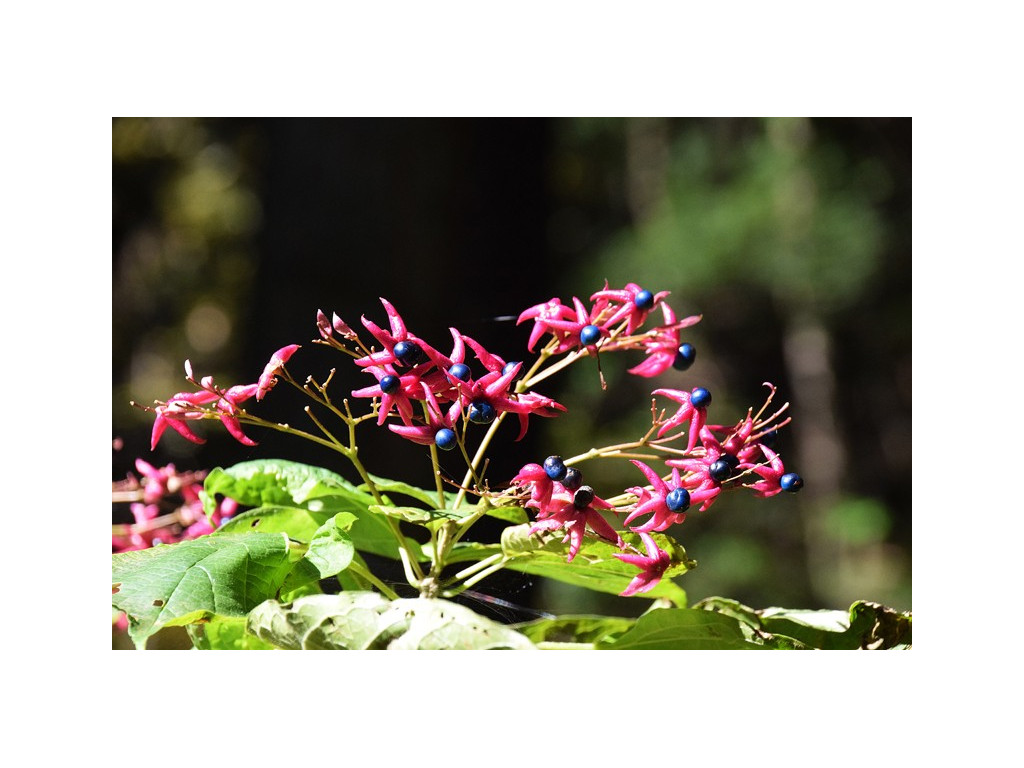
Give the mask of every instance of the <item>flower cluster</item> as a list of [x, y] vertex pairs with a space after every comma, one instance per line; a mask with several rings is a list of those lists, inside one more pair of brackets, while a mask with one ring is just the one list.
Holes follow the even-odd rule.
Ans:
[[112, 552], [121, 552], [146, 549], [156, 545], [194, 539], [210, 533], [237, 512], [238, 504], [234, 499], [222, 498], [210, 520], [205, 514], [200, 496], [206, 472], [178, 472], [174, 464], [156, 467], [141, 459], [136, 459], [135, 465], [140, 477], [130, 476], [113, 484], [113, 500], [115, 504], [128, 504], [134, 522], [130, 524], [114, 524], [112, 535]]
[[[526, 434], [530, 414], [548, 418], [566, 409], [547, 396], [526, 390], [517, 380], [521, 373], [523, 362], [507, 362], [455, 328], [449, 328], [453, 342], [451, 354], [446, 355], [409, 331], [403, 319], [390, 302], [382, 298], [381, 302], [389, 319], [390, 330], [383, 329], [363, 316], [361, 322], [383, 348], [378, 351], [364, 348], [365, 354], [355, 360], [356, 365], [376, 378], [376, 384], [351, 391], [353, 397], [379, 399], [377, 424], [382, 426], [393, 410], [402, 424], [389, 424], [390, 430], [416, 443], [435, 445], [444, 451], [463, 443], [468, 423], [488, 425], [504, 413], [514, 413], [520, 421], [519, 441]], [[467, 348], [477, 360], [476, 371], [467, 363]], [[334, 337], [329, 328], [322, 336], [328, 342]]]
[[[582, 473], [559, 456], [549, 456], [542, 465], [530, 462], [512, 480], [526, 499], [524, 505], [537, 513], [531, 532], [561, 531], [569, 546], [567, 560], [571, 562], [579, 551], [587, 531], [626, 550], [614, 556], [642, 569], [622, 593], [627, 596], [648, 591], [658, 585], [671, 560], [650, 535], [685, 521], [686, 511], [694, 504], [705, 512], [725, 488], [748, 487], [763, 497], [803, 487], [799, 474], [786, 473], [781, 459], [770, 447], [778, 429], [790, 420], [778, 421], [786, 406], [767, 417], [762, 417], [776, 390], [769, 384], [770, 393], [764, 407], [755, 415], [752, 411], [735, 427], [707, 424], [711, 393], [702, 386], [688, 391], [660, 388], [651, 393], [679, 404], [673, 415], [656, 417], [650, 433], [630, 448], [649, 448], [662, 457], [667, 468], [661, 473], [639, 459], [631, 459], [648, 484], [625, 489], [623, 504], [613, 504], [596, 496], [592, 487], [582, 484]], [[681, 343], [680, 330], [701, 320], [698, 315], [679, 321], [665, 301], [667, 291], [654, 294], [630, 282], [623, 290], [601, 290], [592, 295], [590, 307], [574, 296], [571, 309], [555, 298], [524, 311], [518, 321], [534, 320], [529, 346], [530, 350], [548, 333], [551, 338], [547, 348], [553, 355], [578, 350], [596, 354], [598, 350], [644, 349], [646, 360], [628, 371], [633, 374], [652, 378], [671, 368], [687, 370], [695, 360], [696, 350], [689, 343]], [[639, 536], [647, 554], [626, 543], [600, 511], [626, 515], [621, 525]], [[651, 310], [660, 305], [664, 324], [646, 333], [636, 334]], [[684, 450], [671, 445], [682, 437], [687, 441]]]
[[[593, 294], [589, 308], [577, 297], [573, 297], [571, 307], [554, 298], [523, 311], [517, 320], [519, 324], [530, 320], [534, 322], [527, 348], [532, 352], [539, 341], [548, 333], [551, 337], [548, 349], [552, 355], [575, 350], [595, 354], [599, 351], [613, 351], [631, 349], [643, 350], [647, 356], [643, 362], [628, 371], [632, 374], [647, 377], [657, 376], [672, 368], [685, 371], [696, 360], [693, 345], [681, 343], [680, 330], [701, 321], [701, 316], [691, 316], [678, 321], [674, 312], [665, 301], [668, 291], [654, 293], [630, 282], [623, 289], [611, 290], [606, 282], [605, 288]], [[660, 306], [664, 324], [642, 334], [636, 334], [653, 309]]]
[[[621, 594], [628, 596], [654, 590], [673, 562], [654, 537], [683, 522], [691, 506], [706, 512], [724, 490], [746, 488], [763, 497], [801, 489], [801, 477], [787, 471], [772, 445], [778, 429], [789, 422], [785, 405], [766, 416], [775, 389], [771, 384], [765, 405], [729, 427], [708, 422], [711, 393], [705, 388], [652, 390], [652, 425], [645, 435], [634, 443], [597, 450], [566, 460], [556, 456], [522, 466], [507, 491], [491, 493], [480, 473], [485, 451], [504, 416], [514, 414], [519, 421], [518, 441], [526, 434], [530, 416], [554, 417], [567, 408], [531, 387], [577, 360], [615, 351], [642, 351], [646, 357], [628, 373], [650, 378], [670, 370], [687, 371], [696, 359], [696, 348], [682, 340], [680, 331], [702, 320], [699, 315], [679, 319], [667, 302], [668, 291], [652, 292], [632, 283], [614, 290], [607, 283], [586, 302], [575, 296], [567, 305], [556, 297], [524, 310], [517, 323], [533, 322], [526, 350], [538, 356], [533, 364], [502, 358], [452, 326], [450, 352], [444, 353], [411, 331], [392, 303], [380, 298], [388, 321], [385, 328], [362, 315], [360, 323], [373, 340], [368, 343], [336, 314], [317, 313], [318, 343], [346, 353], [360, 372], [373, 378], [373, 384], [348, 390], [353, 399], [370, 401], [369, 413], [353, 417], [347, 397], [340, 408], [327, 393], [327, 382], [296, 382], [284, 368], [301, 346], [292, 343], [274, 352], [256, 383], [221, 388], [208, 376], [196, 381], [186, 360], [186, 379], [198, 389], [179, 393], [147, 410], [156, 414], [151, 443], [155, 447], [168, 426], [192, 442], [204, 442], [189, 426], [194, 420], [216, 419], [241, 443], [256, 445], [241, 427], [250, 424], [274, 428], [317, 441], [347, 456], [370, 487], [374, 484], [356, 456], [354, 425], [368, 419], [409, 441], [429, 447], [438, 480], [439, 502], [445, 504], [436, 451], [459, 448], [468, 470], [454, 506], [457, 510], [467, 492], [520, 505], [534, 513], [530, 533], [560, 533], [567, 546], [567, 562], [573, 561], [590, 535], [621, 549], [614, 557], [641, 570]], [[281, 378], [296, 386], [349, 425], [350, 442], [347, 446], [307, 408], [321, 435], [263, 421], [242, 408], [251, 398], [261, 402]], [[575, 464], [601, 456], [629, 458], [646, 481], [609, 498], [600, 498]], [[137, 520], [132, 534], [119, 545], [124, 549], [152, 544], [158, 514], [150, 502], [141, 501], [131, 509]], [[444, 565], [440, 556], [426, 577], [405, 553], [407, 574], [414, 585], [432, 585]], [[160, 490], [160, 472], [142, 462], [143, 492]], [[472, 425], [488, 426], [474, 459], [465, 448]], [[198, 517], [177, 533], [184, 537], [206, 520]], [[656, 409], [657, 397], [676, 405], [674, 413]], [[475, 581], [491, 571], [465, 568]], [[662, 322], [650, 330], [643, 330], [652, 314]], [[623, 537], [628, 530], [630, 540], [642, 542], [645, 552]], [[183, 509], [196, 502], [186, 495]], [[660, 459], [665, 468], [652, 467]]]

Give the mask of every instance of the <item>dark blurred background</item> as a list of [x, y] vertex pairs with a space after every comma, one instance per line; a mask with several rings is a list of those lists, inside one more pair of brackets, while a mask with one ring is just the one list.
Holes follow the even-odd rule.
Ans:
[[[585, 363], [536, 387], [571, 408], [558, 420], [533, 419], [526, 440], [516, 443], [512, 424], [488, 474], [497, 483], [526, 462], [635, 438], [648, 426], [651, 389], [707, 386], [713, 393], [712, 420], [732, 424], [764, 399], [766, 380], [780, 387], [775, 403], [791, 402], [793, 421], [778, 445], [787, 465], [806, 479], [803, 491], [762, 500], [734, 492], [671, 531], [700, 566], [679, 580], [692, 600], [720, 594], [756, 607], [845, 608], [860, 598], [911, 610], [911, 120], [907, 118], [800, 118], [290, 119], [114, 118], [113, 123], [113, 437], [124, 443], [113, 455], [113, 480], [125, 478], [136, 458], [204, 470], [254, 458], [279, 457], [324, 464], [352, 477], [334, 455], [274, 433], [251, 433], [261, 446], [247, 449], [207, 422], [197, 428], [209, 441], [198, 447], [169, 431], [154, 453], [148, 448], [153, 418], [128, 404], [162, 399], [185, 388], [183, 360], [223, 385], [254, 382], [273, 351], [291, 342], [305, 345], [289, 370], [320, 377], [337, 365], [339, 389], [366, 385], [340, 355], [313, 345], [316, 311], [336, 312], [356, 329], [362, 314], [385, 326], [380, 296], [393, 302], [414, 332], [448, 352], [452, 325], [507, 359], [523, 359], [529, 328], [499, 319], [551, 298], [587, 298], [607, 281], [673, 292], [669, 301], [679, 315], [702, 314], [704, 321], [683, 333], [699, 350], [695, 366], [651, 380], [624, 375], [641, 357], [606, 355], [601, 362], [610, 388], [602, 393], [594, 366]], [[636, 614], [647, 602], [602, 596], [515, 574], [500, 574], [477, 588], [504, 600], [555, 612]], [[430, 485], [430, 471], [421, 449], [385, 431], [365, 428], [359, 443], [372, 472]], [[591, 478], [599, 495], [613, 495], [642, 478], [632, 465], [604, 460]], [[301, 423], [301, 400], [284, 386], [251, 410], [265, 417]]]

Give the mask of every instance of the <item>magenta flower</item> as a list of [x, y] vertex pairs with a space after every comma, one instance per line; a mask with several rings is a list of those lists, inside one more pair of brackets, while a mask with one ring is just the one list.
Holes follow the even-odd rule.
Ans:
[[776, 453], [762, 444], [760, 448], [768, 462], [768, 465], [760, 464], [751, 467], [752, 471], [758, 475], [761, 479], [754, 483], [747, 484], [744, 486], [755, 490], [757, 496], [767, 498], [775, 495], [783, 491], [782, 479], [786, 473], [782, 460]]
[[421, 381], [419, 375], [415, 371], [400, 377], [391, 365], [374, 366], [364, 369], [376, 376], [378, 384], [351, 391], [353, 397], [363, 397], [380, 398], [381, 402], [378, 413], [377, 426], [382, 425], [394, 407], [404, 425], [411, 426], [414, 410], [412, 398], [419, 398]]
[[566, 531], [564, 540], [570, 544], [566, 562], [571, 562], [581, 547], [587, 528], [600, 537], [622, 546], [622, 539], [600, 513], [597, 509], [613, 509], [612, 505], [595, 495], [591, 487], [583, 485], [571, 495], [559, 493], [553, 494], [547, 505], [538, 508], [538, 518], [531, 528], [530, 532], [562, 530]]
[[[218, 417], [229, 433], [243, 445], [254, 446], [258, 444], [246, 436], [242, 430], [237, 415], [240, 411], [239, 404], [256, 395], [258, 384], [237, 385], [223, 391], [215, 386], [212, 377], [207, 376], [198, 384], [203, 389], [192, 393], [177, 393], [165, 403], [159, 404], [154, 410], [156, 414], [151, 440], [151, 450], [155, 448], [168, 425], [188, 440], [200, 444], [205, 443], [205, 439], [194, 434], [185, 422], [209, 417], [212, 412], [203, 407], [212, 403], [219, 413]], [[190, 362], [186, 359], [185, 366], [188, 382], [195, 383]]]
[[[426, 384], [421, 382], [422, 391], [427, 403], [428, 418], [426, 424], [418, 426], [407, 425], [401, 426], [393, 424], [389, 425], [390, 430], [418, 444], [427, 445], [437, 443], [444, 448], [454, 447], [454, 441], [449, 445], [438, 439], [438, 433], [444, 430], [453, 430], [462, 413], [462, 403], [457, 400], [452, 403], [447, 412], [443, 413], [434, 394]], [[454, 440], [454, 434], [449, 436]]]
[[215, 406], [221, 413], [220, 420], [227, 430], [238, 442], [248, 446], [256, 446], [257, 442], [252, 440], [244, 434], [237, 416], [239, 409], [238, 404], [256, 395], [258, 388], [257, 384], [233, 386], [222, 393]]
[[390, 320], [390, 333], [382, 329], [364, 316], [361, 319], [363, 324], [380, 344], [384, 346], [384, 350], [372, 353], [356, 360], [356, 364], [362, 367], [378, 365], [399, 365], [412, 368], [427, 358], [426, 343], [409, 332], [403, 319], [394, 307], [384, 297], [380, 299]]
[[623, 320], [627, 320], [626, 335], [632, 335], [645, 321], [650, 310], [669, 295], [670, 291], [662, 291], [655, 294], [645, 290], [635, 283], [628, 283], [624, 289], [609, 290], [607, 281], [604, 289], [592, 295], [591, 300], [596, 302], [603, 301], [613, 306], [615, 301], [621, 304], [612, 314], [607, 321], [607, 326], [611, 327]]
[[[531, 498], [524, 506], [543, 509], [549, 504], [556, 482], [552, 480], [542, 466], [536, 463], [530, 463], [523, 466], [511, 482], [530, 486]], [[559, 484], [559, 488], [565, 489]]]
[[664, 531], [673, 524], [682, 523], [685, 519], [685, 512], [692, 502], [689, 491], [683, 487], [678, 469], [673, 469], [671, 486], [667, 483], [652, 469], [641, 461], [634, 460], [630, 461], [644, 474], [654, 489], [652, 491], [638, 486], [626, 490], [638, 497], [638, 503], [625, 519], [624, 524], [628, 526], [631, 521], [646, 514], [651, 514], [650, 519], [642, 525], [630, 528], [635, 532], [644, 533], [652, 531]]
[[560, 339], [554, 351], [555, 355], [577, 348], [584, 347], [591, 351], [596, 351], [596, 345], [601, 339], [610, 337], [609, 325], [607, 319], [601, 320], [601, 306], [596, 306], [589, 312], [578, 298], [574, 296], [575, 317], [570, 319], [545, 319], [545, 325], [554, 332], [558, 332]]
[[702, 316], [691, 316], [677, 322], [675, 313], [665, 302], [661, 306], [665, 324], [654, 329], [644, 337], [643, 345], [647, 356], [643, 362], [628, 370], [629, 373], [645, 377], [653, 377], [659, 375], [672, 367], [678, 353], [681, 341], [679, 331], [700, 321]]
[[[700, 503], [699, 511], [707, 511], [721, 492], [723, 482], [749, 466], [740, 463], [733, 457], [722, 450], [721, 446], [708, 429], [702, 429], [701, 434], [704, 451], [703, 455], [695, 458], [665, 460], [666, 465], [678, 469], [685, 470], [686, 474], [682, 478], [682, 483], [690, 495], [691, 505]], [[720, 462], [724, 457], [730, 462], [726, 466]]]
[[517, 321], [518, 325], [529, 319], [534, 319], [534, 324], [528, 343], [527, 349], [532, 352], [536, 344], [545, 333], [550, 333], [561, 343], [569, 334], [554, 329], [549, 325], [549, 321], [571, 320], [576, 316], [573, 309], [562, 304], [558, 298], [553, 298], [547, 302], [535, 305], [522, 312]]
[[300, 347], [300, 345], [292, 344], [277, 350], [271, 357], [258, 381], [256, 396], [258, 402], [277, 384], [277, 376], [283, 369], [285, 364]]
[[645, 532], [640, 532], [640, 536], [647, 551], [647, 556], [636, 554], [624, 554], [614, 553], [615, 558], [640, 568], [641, 572], [635, 576], [626, 588], [620, 595], [628, 597], [640, 593], [646, 592], [652, 589], [659, 583], [670, 564], [670, 556], [658, 547], [651, 536]]
[[675, 414], [661, 426], [658, 432], [658, 438], [662, 437], [665, 433], [689, 420], [690, 424], [687, 447], [687, 452], [692, 451], [697, 442], [698, 436], [707, 419], [707, 406], [711, 401], [711, 394], [707, 389], [699, 387], [694, 389], [690, 393], [672, 389], [658, 389], [653, 391], [651, 395], [662, 395], [680, 404], [680, 407]]
[[168, 426], [190, 441], [199, 444], [203, 444], [207, 441], [193, 432], [185, 422], [204, 419], [205, 411], [201, 406], [217, 400], [218, 396], [214, 393], [202, 391], [193, 393], [183, 392], [173, 395], [166, 403], [160, 404], [154, 409], [156, 414], [151, 439], [151, 450], [155, 450], [157, 444]]

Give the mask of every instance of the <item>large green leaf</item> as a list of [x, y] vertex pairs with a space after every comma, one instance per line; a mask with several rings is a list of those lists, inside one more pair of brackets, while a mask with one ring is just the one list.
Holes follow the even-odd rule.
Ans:
[[336, 512], [364, 509], [376, 500], [370, 494], [359, 490], [341, 476], [323, 468], [280, 459], [267, 459], [239, 463], [227, 468], [217, 468], [211, 471], [205, 480], [203, 493], [204, 509], [209, 516], [216, 508], [216, 495], [220, 494], [234, 499], [246, 506], [272, 506], [303, 507], [313, 511], [330, 510]]
[[907, 648], [911, 643], [911, 614], [898, 612], [876, 603], [856, 602], [849, 611], [792, 609], [776, 607], [755, 610], [730, 599], [712, 596], [703, 600], [694, 607], [731, 616], [753, 629], [758, 636], [780, 642], [789, 639], [795, 647], [828, 650], [877, 649]]
[[[523, 572], [553, 579], [607, 594], [621, 594], [639, 571], [636, 567], [613, 557], [622, 551], [613, 544], [596, 538], [587, 538], [571, 563], [566, 561], [568, 546], [562, 542], [562, 535], [555, 533], [530, 533], [530, 523], [507, 528], [502, 532], [501, 545], [503, 551], [511, 560], [506, 567]], [[686, 591], [670, 580], [695, 566], [694, 561], [688, 559], [682, 546], [664, 534], [658, 533], [652, 535], [660, 548], [670, 555], [671, 563], [660, 582], [652, 589], [637, 596], [651, 599], [666, 598], [679, 608], [687, 605]], [[628, 532], [623, 535], [623, 539], [644, 551], [638, 535]]]
[[112, 560], [113, 606], [127, 613], [129, 620], [129, 633], [138, 648], [144, 647], [147, 638], [164, 626], [186, 625], [213, 616], [244, 616], [258, 604], [276, 594], [291, 567], [288, 537], [279, 533], [251, 533], [247, 534], [213, 534], [192, 540], [136, 551], [114, 554]]
[[255, 508], [242, 513], [227, 521], [218, 529], [218, 533], [241, 533], [256, 532], [265, 533], [278, 532], [286, 534], [294, 541], [308, 545], [316, 531], [336, 514], [328, 510], [312, 511], [302, 507], [269, 505]]
[[[244, 462], [225, 469], [214, 469], [205, 481], [204, 501], [208, 514], [212, 512], [216, 494], [228, 496], [247, 506], [258, 506], [226, 522], [221, 530], [240, 531], [258, 521], [259, 530], [285, 531], [291, 538], [305, 543], [320, 526], [337, 512], [348, 512], [358, 519], [349, 532], [357, 550], [399, 560], [399, 548], [392, 525], [379, 514], [368, 509], [377, 502], [373, 496], [357, 489], [341, 476], [321, 468], [283, 460], [274, 459]], [[422, 558], [418, 543], [406, 536], [406, 545], [415, 558]]]
[[465, 649], [527, 649], [535, 647], [525, 636], [508, 627], [480, 616], [469, 609], [448, 601], [419, 598], [390, 601], [373, 592], [344, 592], [337, 595], [324, 595], [301, 598], [286, 606], [271, 599], [257, 607], [249, 616], [248, 631], [265, 641], [284, 649], [410, 650]]
[[633, 627], [614, 640], [597, 642], [597, 648], [604, 650], [719, 650], [766, 649], [770, 647], [747, 639], [748, 635], [737, 619], [720, 613], [697, 609], [666, 608], [651, 611], [639, 617]]

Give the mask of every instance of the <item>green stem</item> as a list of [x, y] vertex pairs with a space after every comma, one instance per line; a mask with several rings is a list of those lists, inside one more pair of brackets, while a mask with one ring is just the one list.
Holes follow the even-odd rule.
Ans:
[[396, 593], [360, 564], [353, 560], [348, 566], [348, 570], [352, 571], [357, 575], [373, 585], [383, 594], [391, 600], [396, 600], [400, 598]]

